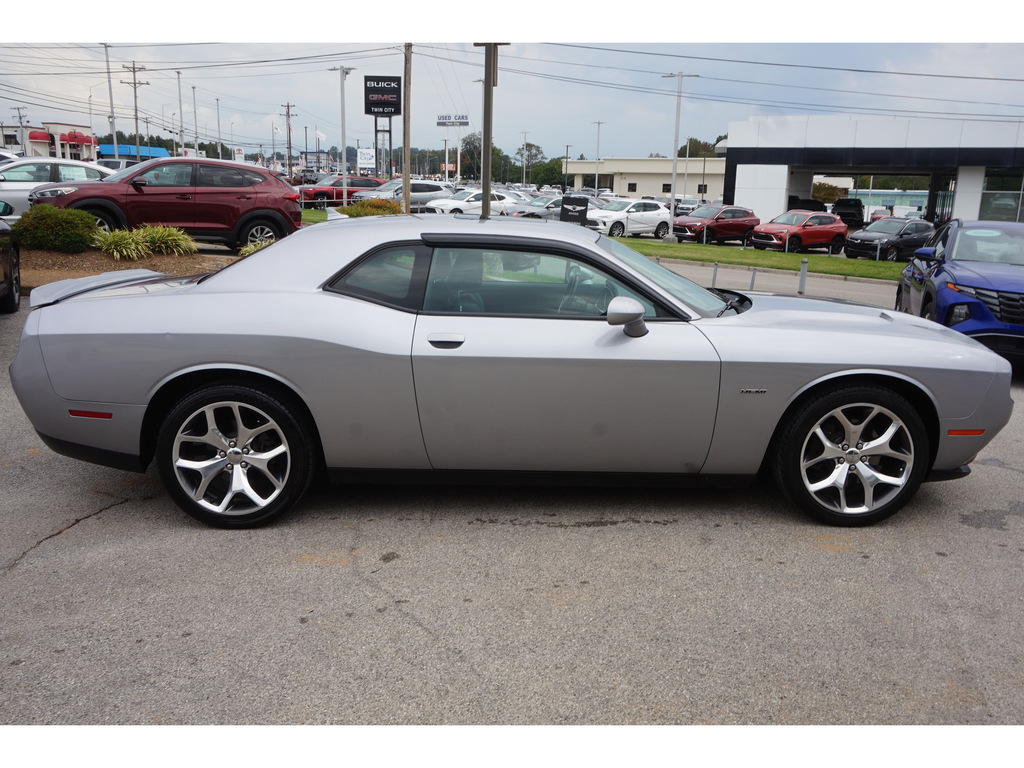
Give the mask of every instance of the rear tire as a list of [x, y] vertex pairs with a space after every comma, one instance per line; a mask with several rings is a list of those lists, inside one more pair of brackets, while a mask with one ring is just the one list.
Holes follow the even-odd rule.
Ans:
[[775, 478], [782, 492], [794, 503], [820, 522], [841, 526], [860, 526], [873, 524], [893, 515], [910, 500], [927, 474], [930, 454], [928, 435], [921, 417], [904, 397], [886, 388], [874, 385], [849, 386], [837, 384], [797, 407], [783, 426], [776, 445], [773, 460]]
[[269, 221], [263, 220], [259, 220], [248, 223], [243, 229], [240, 235], [239, 240], [238, 247], [244, 247], [248, 245], [257, 245], [275, 241], [281, 237], [280, 233], [277, 227]]
[[223, 383], [206, 386], [184, 397], [167, 415], [158, 433], [156, 460], [162, 481], [171, 497], [187, 514], [209, 525], [225, 528], [248, 528], [268, 524], [290, 509], [303, 495], [310, 483], [315, 465], [312, 447], [317, 436], [299, 408], [271, 392], [247, 385]]

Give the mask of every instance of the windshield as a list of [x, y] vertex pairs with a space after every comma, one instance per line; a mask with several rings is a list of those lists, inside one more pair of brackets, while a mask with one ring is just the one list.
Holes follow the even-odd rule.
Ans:
[[1024, 229], [1010, 228], [985, 227], [962, 229], [956, 237], [950, 258], [956, 261], [985, 262], [993, 262], [1024, 266]]
[[549, 203], [556, 199], [556, 198], [548, 196], [550, 197], [541, 197], [532, 199], [526, 203], [527, 206], [536, 207], [544, 207]]
[[901, 232], [906, 223], [897, 219], [887, 218], [883, 218], [869, 224], [865, 229], [867, 231], [889, 234], [897, 234]]
[[456, 200], [465, 200], [478, 191], [471, 189], [467, 189], [456, 193], [447, 199]]
[[612, 238], [600, 236], [597, 244], [679, 301], [703, 314], [716, 315], [725, 307], [725, 303], [715, 295], [685, 278], [652, 261], [627, 246]]
[[146, 169], [160, 161], [157, 159], [152, 159], [125, 168], [101, 179], [101, 181], [110, 181], [119, 182], [126, 178]]
[[608, 201], [602, 210], [613, 211], [625, 211], [634, 201], [627, 199], [619, 199]]
[[787, 225], [800, 225], [808, 218], [808, 214], [804, 213], [785, 213], [773, 219], [771, 223]]
[[696, 209], [689, 213], [688, 216], [698, 218], [714, 218], [720, 210], [718, 207], [704, 206]]

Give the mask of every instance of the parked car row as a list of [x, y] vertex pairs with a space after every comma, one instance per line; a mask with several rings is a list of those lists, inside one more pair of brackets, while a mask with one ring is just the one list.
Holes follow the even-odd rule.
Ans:
[[111, 175], [115, 171], [95, 163], [54, 157], [30, 157], [14, 159], [0, 165], [0, 200], [7, 203], [12, 207], [12, 211], [2, 218], [11, 224], [30, 208], [29, 194], [40, 185], [52, 182], [72, 182], [95, 181]]

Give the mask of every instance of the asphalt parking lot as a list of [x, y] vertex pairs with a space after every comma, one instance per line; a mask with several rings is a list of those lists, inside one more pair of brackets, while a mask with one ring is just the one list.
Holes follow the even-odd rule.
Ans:
[[[5, 374], [0, 379], [3, 437], [0, 461], [0, 724], [1019, 724], [1024, 710], [1024, 409], [983, 453], [966, 480], [926, 485], [898, 516], [868, 529], [833, 529], [814, 524], [791, 509], [771, 487], [724, 490], [384, 486], [318, 488], [292, 513], [272, 528], [232, 532], [206, 528], [176, 509], [154, 474], [136, 475], [76, 462], [48, 451], [25, 420]], [[0, 365], [11, 363], [28, 303], [17, 315], [0, 317]], [[886, 285], [832, 281], [826, 288], [854, 291], [879, 306], [891, 306]], [[1013, 397], [1024, 401], [1024, 376], [1016, 376]], [[735, 287], [748, 288], [750, 278], [735, 271]]]

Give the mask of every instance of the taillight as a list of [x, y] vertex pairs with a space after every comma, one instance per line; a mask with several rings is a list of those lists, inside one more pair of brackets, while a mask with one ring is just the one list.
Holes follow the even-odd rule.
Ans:
[[294, 193], [285, 193], [282, 197], [287, 200], [296, 201], [300, 201], [300, 195], [296, 192]]

